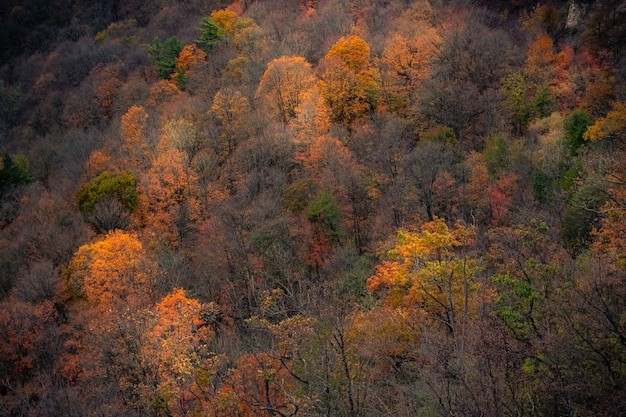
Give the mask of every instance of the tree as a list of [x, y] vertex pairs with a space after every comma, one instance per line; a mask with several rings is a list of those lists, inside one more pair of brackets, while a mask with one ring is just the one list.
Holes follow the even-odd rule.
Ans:
[[565, 135], [563, 139], [563, 144], [569, 151], [572, 156], [576, 156], [578, 153], [578, 149], [585, 143], [584, 136], [589, 126], [593, 124], [593, 121], [585, 110], [575, 110], [568, 115], [564, 120]]
[[415, 94], [423, 81], [430, 73], [429, 63], [436, 51], [436, 46], [441, 42], [435, 30], [431, 28], [415, 36], [415, 39], [408, 39], [400, 35], [395, 35], [387, 41], [382, 56], [377, 62], [381, 76], [381, 96], [389, 110], [405, 113], [409, 110], [412, 101], [416, 99]]
[[177, 83], [180, 90], [182, 91], [186, 90], [187, 82], [192, 75], [193, 71], [203, 64], [206, 64], [206, 52], [199, 48], [195, 44], [185, 45], [177, 56], [174, 70], [170, 77]]
[[206, 19], [207, 25], [200, 28], [203, 33], [199, 43], [203, 43], [207, 45], [208, 53], [213, 45], [217, 44], [218, 38], [227, 42], [231, 42], [235, 48], [239, 53], [249, 52], [254, 44], [255, 40], [260, 32], [260, 28], [256, 25], [252, 19], [239, 16], [236, 12], [228, 8], [213, 11], [209, 18], [201, 20], [202, 23]]
[[215, 337], [211, 321], [219, 314], [219, 308], [215, 303], [202, 304], [198, 300], [187, 298], [185, 290], [175, 289], [167, 295], [152, 309], [155, 316], [154, 325], [148, 336], [155, 342], [151, 347], [155, 351], [145, 353], [156, 355], [158, 365], [157, 400], [154, 399], [154, 393], [149, 391], [149, 387], [144, 387], [142, 394], [150, 403], [159, 407], [176, 416], [183, 416], [203, 408], [208, 400], [215, 395], [214, 389], [217, 376], [226, 358], [222, 355], [217, 355], [209, 349]]
[[218, 417], [236, 415], [260, 415], [290, 417], [297, 415], [301, 407], [300, 402], [294, 394], [294, 379], [283, 361], [278, 358], [273, 358], [265, 352], [253, 354], [246, 354], [238, 359], [235, 367], [230, 369], [217, 395], [214, 412]]
[[294, 141], [304, 145], [310, 144], [315, 138], [327, 135], [331, 122], [331, 111], [321, 92], [318, 83], [318, 86], [312, 88], [303, 94], [299, 106], [295, 109], [296, 117], [290, 121], [290, 125], [294, 130], [296, 134]]
[[176, 67], [176, 60], [183, 49], [183, 45], [174, 35], [163, 42], [157, 37], [153, 39], [152, 43], [147, 45], [148, 55], [156, 65], [159, 79], [165, 80], [169, 80], [174, 72]]
[[451, 144], [440, 141], [436, 139], [426, 139], [417, 144], [407, 161], [407, 169], [415, 187], [420, 204], [425, 208], [427, 221], [433, 221], [436, 216], [437, 203], [442, 202], [436, 192], [440, 189], [438, 181], [440, 181], [445, 172], [451, 168], [453, 155], [452, 152]]
[[114, 174], [103, 172], [97, 177], [79, 187], [76, 193], [76, 202], [80, 211], [98, 232], [102, 232], [128, 226], [128, 215], [136, 209], [138, 204], [138, 195], [136, 189], [137, 179], [133, 173], [126, 171]]
[[536, 85], [549, 84], [553, 81], [554, 71], [557, 57], [554, 51], [554, 45], [550, 36], [546, 34], [539, 34], [529, 46], [526, 64], [524, 70], [525, 75]]
[[226, 33], [225, 29], [221, 27], [210, 17], [204, 17], [200, 20], [198, 29], [201, 33], [200, 37], [196, 42], [201, 45], [204, 45], [203, 50], [208, 53], [211, 52], [215, 44], [224, 39]]
[[350, 126], [355, 121], [377, 107], [377, 102], [380, 91], [379, 76], [378, 71], [370, 65], [370, 46], [360, 37], [353, 35], [340, 38], [327, 53], [324, 59], [324, 72], [322, 76], [322, 89], [332, 111], [332, 117], [334, 121]]
[[[120, 128], [120, 135], [123, 142], [122, 147], [127, 152], [131, 163], [135, 164], [146, 164], [148, 157], [147, 153], [148, 149], [144, 134], [144, 130], [149, 117], [143, 106], [131, 106], [122, 117]], [[91, 165], [97, 166], [96, 159]], [[91, 154], [97, 156], [97, 154]]]
[[593, 125], [589, 126], [583, 135], [583, 139], [591, 141], [595, 141], [603, 139], [614, 139], [618, 141], [623, 140], [625, 136], [624, 133], [626, 130], [626, 102], [614, 102], [612, 109], [608, 112], [606, 116], [597, 120]]
[[29, 183], [33, 180], [28, 171], [28, 162], [23, 154], [19, 154], [13, 157], [6, 153], [3, 156], [0, 166], [0, 200], [12, 189], [17, 186]]
[[217, 134], [217, 137], [213, 145], [215, 153], [225, 159], [233, 153], [237, 144], [246, 136], [245, 123], [251, 109], [248, 99], [238, 90], [226, 87], [219, 90], [215, 95], [211, 106], [211, 110], [213, 114], [217, 119], [222, 128]]
[[[370, 363], [370, 355], [377, 359], [370, 368], [374, 379], [378, 377], [394, 380], [400, 397], [407, 402], [402, 405], [409, 408], [408, 415], [423, 407], [432, 407], [443, 414], [455, 414], [460, 410], [476, 409], [476, 399], [471, 382], [473, 370], [470, 366], [472, 335], [477, 329], [480, 308], [489, 296], [478, 280], [482, 266], [480, 260], [469, 255], [473, 244], [474, 228], [458, 225], [449, 229], [444, 220], [436, 218], [433, 222], [424, 223], [418, 232], [400, 230], [392, 249], [387, 252], [387, 259], [376, 266], [376, 273], [367, 280], [368, 289], [380, 297], [380, 303], [372, 310], [355, 316], [355, 331], [365, 339], [356, 343], [373, 344], [373, 352], [362, 349], [364, 363]], [[423, 384], [412, 385], [410, 381], [424, 381], [426, 391], [419, 389]], [[371, 341], [367, 340], [370, 334], [380, 334]], [[392, 409], [401, 405], [388, 404]]]
[[293, 56], [295, 57], [280, 57], [270, 62], [260, 82], [256, 95], [264, 98], [268, 101], [283, 123], [287, 123], [291, 119], [296, 117], [296, 110], [300, 105], [304, 96], [313, 86], [316, 81], [309, 63], [302, 57]]
[[122, 311], [126, 309], [138, 308], [145, 305], [153, 291], [155, 267], [143, 245], [135, 235], [116, 230], [108, 233], [94, 242], [83, 245], [76, 251], [65, 272], [67, 278], [68, 288], [72, 296], [85, 299], [90, 306], [98, 311], [109, 314], [113, 311]]
[[196, 188], [196, 176], [191, 166], [191, 160], [186, 152], [176, 149], [175, 144], [168, 142], [166, 132], [160, 143], [158, 155], [151, 168], [146, 174], [143, 186], [148, 203], [146, 215], [146, 220], [150, 223], [155, 241], [170, 245], [177, 246], [194, 231], [194, 222], [199, 216], [198, 195]]
[[424, 224], [418, 232], [402, 231], [398, 232], [398, 242], [388, 254], [391, 260], [383, 262], [376, 267], [376, 274], [368, 280], [368, 287], [371, 292], [384, 291], [386, 302], [397, 307], [410, 310], [414, 309], [426, 319], [425, 325], [440, 325], [445, 327], [453, 337], [459, 360], [462, 356], [464, 342], [467, 335], [468, 327], [479, 298], [477, 291], [479, 287], [476, 281], [477, 275], [481, 268], [478, 260], [470, 259], [465, 253], [456, 254], [457, 249], [472, 244], [474, 230], [458, 224], [454, 229], [449, 229], [444, 220], [436, 218], [435, 220]]
[[531, 119], [532, 111], [528, 102], [527, 93], [528, 95], [528, 81], [520, 72], [507, 75], [501, 82], [501, 89], [505, 97], [504, 102], [505, 106], [513, 113], [514, 125], [516, 133], [521, 134], [525, 132]]
[[417, 115], [426, 128], [440, 125], [452, 128], [458, 140], [463, 142], [467, 133], [471, 140], [484, 136], [484, 132], [491, 132], [498, 128], [499, 119], [495, 117], [500, 96], [498, 91], [500, 80], [507, 74], [512, 58], [511, 40], [507, 33], [501, 30], [492, 30], [488, 24], [488, 15], [469, 9], [462, 9], [450, 18], [450, 22], [440, 34], [442, 41], [437, 45], [430, 71], [431, 76], [424, 81], [419, 89]]

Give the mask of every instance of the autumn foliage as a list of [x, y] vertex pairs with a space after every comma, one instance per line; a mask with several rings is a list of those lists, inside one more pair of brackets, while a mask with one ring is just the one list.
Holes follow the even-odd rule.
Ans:
[[0, 416], [35, 417], [112, 416], [378, 417], [382, 416], [605, 417], [626, 414], [626, 162], [625, 2], [460, 2], [421, 0], [96, 1], [81, 2], [30, 0], [0, 8]]

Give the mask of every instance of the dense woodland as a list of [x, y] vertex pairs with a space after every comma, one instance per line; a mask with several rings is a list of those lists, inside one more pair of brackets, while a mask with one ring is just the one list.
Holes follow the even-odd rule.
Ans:
[[226, 2], [203, 0], [3, 0], [0, 13], [0, 416], [264, 416], [268, 417], [317, 416], [626, 416], [626, 1], [263, 0]]

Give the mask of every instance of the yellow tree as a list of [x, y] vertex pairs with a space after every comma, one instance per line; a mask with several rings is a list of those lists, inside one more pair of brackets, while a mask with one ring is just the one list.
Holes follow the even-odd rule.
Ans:
[[456, 414], [459, 402], [467, 386], [474, 383], [471, 362], [476, 334], [481, 324], [478, 308], [485, 297], [477, 279], [481, 267], [479, 261], [470, 255], [474, 233], [473, 228], [458, 224], [450, 229], [442, 219], [436, 218], [433, 222], [426, 223], [417, 231], [399, 230], [393, 248], [387, 252], [387, 258], [376, 267], [376, 274], [367, 280], [369, 290], [379, 296], [380, 300], [373, 309], [355, 314], [352, 319], [348, 337], [357, 350], [360, 363], [364, 364], [360, 371], [366, 380], [383, 381], [394, 401], [382, 400], [386, 407], [408, 407], [404, 414], [415, 415], [415, 409], [410, 398], [424, 394], [405, 385], [406, 380], [424, 380], [443, 414]]
[[597, 120], [595, 124], [589, 126], [583, 136], [584, 140], [595, 141], [605, 139], [610, 139], [614, 138], [623, 141], [626, 137], [626, 102], [615, 102], [611, 111], [608, 112], [606, 116]]
[[602, 227], [594, 233], [598, 239], [594, 246], [595, 252], [609, 254], [612, 258], [612, 263], [606, 263], [624, 271], [626, 263], [626, 149], [626, 102], [614, 102], [612, 109], [605, 117], [596, 120], [595, 124], [589, 126], [583, 136], [584, 140], [595, 141], [612, 141], [613, 157], [608, 170], [604, 177], [598, 181], [598, 187], [606, 189], [609, 198], [602, 208], [605, 216], [602, 222]]
[[331, 111], [323, 96], [318, 85], [306, 91], [301, 98], [299, 105], [295, 108], [296, 117], [290, 121], [290, 126], [294, 129], [296, 134], [294, 140], [298, 143], [307, 145], [317, 138], [324, 136], [328, 133], [331, 121]]
[[479, 286], [475, 278], [480, 269], [479, 260], [469, 258], [464, 251], [472, 244], [474, 229], [459, 224], [453, 229], [449, 229], [444, 220], [436, 218], [434, 221], [424, 224], [419, 232], [402, 231], [398, 232], [398, 242], [388, 254], [390, 259], [377, 266], [375, 275], [368, 280], [368, 287], [371, 292], [380, 291], [384, 293], [383, 300], [406, 314], [418, 316], [423, 326], [443, 326], [452, 337], [457, 355], [461, 360], [470, 322], [477, 307], [479, 298]]
[[251, 110], [250, 104], [247, 98], [238, 90], [228, 87], [221, 89], [215, 94], [211, 108], [212, 113], [220, 124], [221, 128], [216, 141], [213, 145], [215, 153], [226, 159], [234, 150], [238, 142], [242, 140], [245, 135], [246, 118]]
[[339, 38], [324, 58], [324, 72], [322, 78], [322, 88], [327, 101], [331, 108], [334, 121], [350, 126], [354, 121], [364, 116], [367, 112], [376, 108], [380, 89], [380, 76], [377, 70], [371, 66], [370, 57], [370, 48], [366, 41], [355, 35]]
[[274, 111], [278, 113], [280, 119], [285, 123], [296, 116], [296, 110], [302, 101], [303, 97], [308, 90], [313, 86], [316, 81], [309, 63], [302, 57], [297, 56], [287, 57], [282, 56], [270, 62], [260, 82], [257, 92], [257, 96], [266, 100]]

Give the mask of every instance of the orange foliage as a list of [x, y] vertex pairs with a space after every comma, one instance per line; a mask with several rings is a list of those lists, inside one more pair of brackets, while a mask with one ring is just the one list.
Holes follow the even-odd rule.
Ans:
[[258, 416], [262, 413], [269, 415], [280, 415], [286, 417], [295, 416], [301, 407], [300, 400], [293, 395], [294, 387], [294, 377], [286, 367], [284, 362], [277, 358], [273, 358], [265, 352], [254, 354], [246, 354], [237, 360], [236, 366], [230, 369], [228, 374], [224, 380], [224, 384], [218, 391], [213, 409], [216, 416], [223, 417], [237, 416], [248, 417]]
[[205, 63], [207, 55], [206, 52], [199, 48], [194, 42], [193, 44], [185, 45], [176, 59], [176, 64], [174, 72], [171, 77], [177, 84], [179, 88], [184, 89], [184, 84], [183, 80], [191, 76], [194, 68]]
[[159, 379], [157, 391], [172, 414], [176, 416], [183, 416], [202, 406], [197, 399], [203, 399], [214, 382], [218, 370], [225, 358], [209, 351], [208, 344], [216, 337], [205, 318], [218, 313], [218, 307], [213, 303], [205, 305], [194, 299], [189, 299], [183, 289], [174, 289], [170, 294], [166, 295], [153, 311], [156, 320], [154, 326], [148, 336], [157, 343], [157, 350], [153, 353], [158, 357]]
[[151, 228], [156, 232], [155, 237], [160, 241], [168, 242], [175, 245], [179, 243], [181, 230], [175, 224], [177, 220], [184, 220], [184, 222], [197, 218], [199, 208], [197, 199], [192, 193], [196, 183], [196, 176], [189, 164], [189, 159], [186, 153], [177, 149], [169, 148], [162, 144], [159, 149], [158, 155], [143, 182], [148, 204], [147, 221], [151, 224]]
[[317, 137], [326, 135], [330, 127], [331, 119], [331, 111], [322, 94], [319, 88], [314, 87], [306, 91], [302, 96], [299, 105], [295, 108], [296, 116], [289, 124], [296, 130], [296, 136], [295, 141], [304, 144], [310, 144], [313, 139]]
[[434, 28], [430, 29], [410, 40], [400, 35], [395, 35], [387, 42], [381, 58], [378, 63], [381, 70], [381, 81], [382, 93], [386, 104], [392, 110], [398, 110], [406, 108], [410, 104], [417, 89], [429, 74], [429, 63], [436, 51], [436, 46], [439, 41], [439, 37]]
[[111, 312], [144, 305], [150, 298], [153, 287], [153, 275], [155, 271], [155, 266], [149, 258], [142, 244], [135, 235], [116, 230], [108, 233], [105, 237], [97, 241], [82, 246], [77, 250], [68, 266], [66, 273], [70, 290], [73, 294], [83, 296], [91, 306], [101, 311]]
[[168, 102], [181, 93], [177, 86], [168, 80], [160, 80], [155, 82], [150, 89], [150, 93], [149, 97], [146, 102], [146, 105], [150, 107], [159, 107], [164, 103]]
[[88, 178], [92, 178], [105, 171], [114, 171], [112, 164], [112, 159], [110, 154], [103, 150], [96, 150], [91, 153], [88, 160], [85, 164], [85, 173]]
[[541, 34], [530, 44], [528, 52], [526, 65], [524, 71], [525, 75], [537, 84], [550, 83], [554, 74], [555, 66], [557, 61], [557, 57], [554, 51], [554, 45], [550, 36], [546, 34]]
[[234, 2], [229, 5], [226, 9], [233, 12], [234, 13], [240, 17], [243, 13], [243, 7], [240, 0], [235, 0]]
[[142, 106], [131, 106], [128, 110], [122, 117], [121, 122], [120, 133], [123, 140], [129, 144], [133, 144], [139, 141], [144, 127], [148, 119], [148, 115]]
[[487, 193], [489, 198], [491, 213], [491, 221], [493, 225], [505, 225], [509, 222], [510, 214], [510, 209], [512, 205], [512, 199], [518, 189], [517, 183], [518, 179], [515, 174], [509, 174], [498, 179], [495, 184], [491, 185], [488, 189]]
[[122, 116], [120, 130], [120, 135], [123, 142], [122, 147], [128, 154], [128, 159], [132, 164], [136, 164], [142, 161], [145, 162], [148, 160], [148, 147], [146, 142], [143, 138], [143, 131], [149, 117], [143, 106], [133, 106]]

